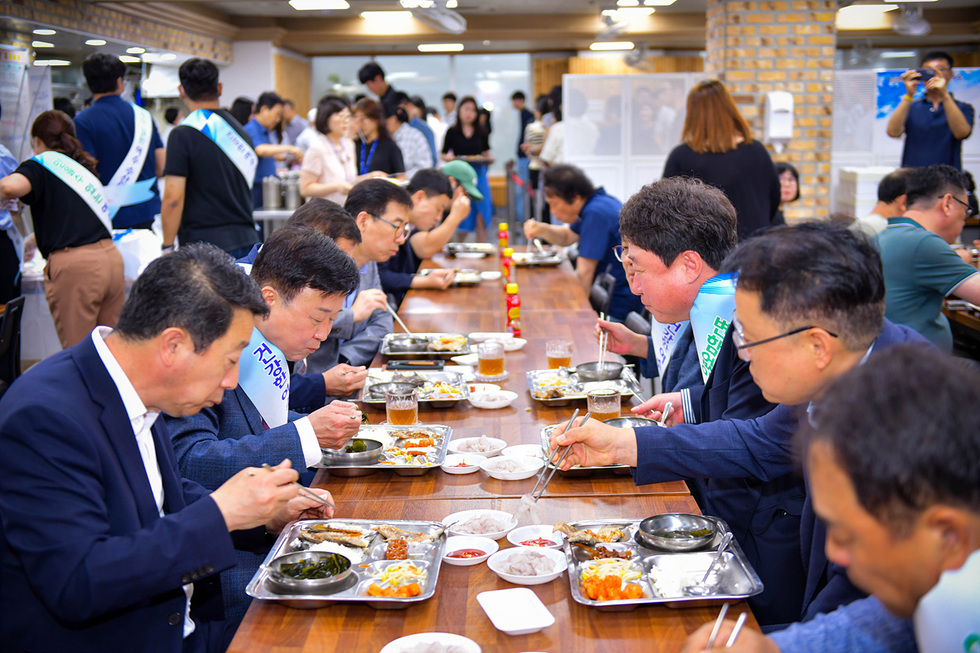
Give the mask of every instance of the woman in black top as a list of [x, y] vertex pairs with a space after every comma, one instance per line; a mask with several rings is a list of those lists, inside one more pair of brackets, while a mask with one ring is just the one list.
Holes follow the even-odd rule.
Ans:
[[362, 176], [374, 171], [379, 171], [399, 179], [406, 179], [405, 167], [401, 151], [391, 137], [385, 125], [382, 108], [379, 103], [368, 98], [363, 98], [354, 105], [354, 121], [359, 137], [355, 142], [357, 174]]
[[[40, 114], [31, 128], [33, 150], [39, 155], [48, 153], [44, 164], [35, 157], [24, 162], [11, 174], [0, 180], [0, 199], [18, 199], [31, 206], [35, 232], [25, 244], [29, 250], [33, 239], [39, 252], [48, 260], [45, 269], [45, 292], [62, 347], [77, 344], [98, 325], [115, 326], [124, 300], [123, 259], [111, 240], [109, 216], [98, 213], [92, 207], [92, 202], [99, 206], [105, 195], [96, 173], [96, 160], [84, 151], [76, 136], [72, 120], [61, 111], [49, 110]], [[49, 169], [48, 165], [79, 168], [76, 175], [83, 178], [83, 182], [70, 184]]]
[[[479, 124], [476, 100], [471, 96], [466, 96], [460, 100], [456, 106], [456, 123], [447, 130], [442, 150], [442, 160], [449, 161], [460, 158], [469, 162], [477, 173], [477, 187], [484, 196], [482, 201], [472, 201], [471, 213], [459, 226], [458, 231], [472, 232], [475, 226], [477, 242], [486, 241], [486, 229], [490, 222], [493, 214], [493, 206], [487, 174], [488, 166], [494, 161], [489, 144], [489, 132]], [[483, 217], [477, 220], [478, 215]]]
[[689, 94], [682, 137], [683, 143], [671, 152], [666, 162], [663, 177], [684, 176], [695, 177], [722, 190], [736, 209], [738, 239], [743, 240], [759, 229], [777, 223], [777, 215], [780, 202], [780, 184], [771, 159], [765, 147], [752, 138], [751, 131], [725, 87], [717, 80], [705, 80], [696, 85]]

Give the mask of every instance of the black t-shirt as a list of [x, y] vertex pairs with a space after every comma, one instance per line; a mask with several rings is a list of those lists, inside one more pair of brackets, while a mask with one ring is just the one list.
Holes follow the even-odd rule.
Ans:
[[[227, 252], [248, 247], [260, 241], [252, 216], [253, 201], [248, 182], [232, 161], [211, 139], [193, 127], [182, 125], [173, 129], [168, 138], [164, 174], [186, 178], [184, 205], [178, 236], [181, 244], [199, 241], [210, 242]], [[215, 111], [251, 146], [252, 140], [231, 114], [221, 109]]]
[[355, 163], [357, 167], [358, 174], [364, 174], [375, 171], [383, 172], [389, 175], [406, 172], [402, 152], [393, 139], [378, 138], [366, 147], [359, 138], [355, 142]]
[[442, 152], [445, 154], [451, 151], [456, 157], [467, 156], [481, 155], [490, 149], [488, 135], [484, 133], [481, 133], [479, 129], [475, 129], [472, 137], [466, 138], [463, 134], [462, 129], [457, 126], [453, 126], [447, 130], [444, 141]]
[[68, 247], [78, 247], [112, 237], [110, 233], [85, 201], [71, 188], [37, 161], [27, 159], [14, 171], [25, 176], [31, 182], [31, 191], [20, 199], [30, 206], [38, 250], [46, 259], [51, 252]]

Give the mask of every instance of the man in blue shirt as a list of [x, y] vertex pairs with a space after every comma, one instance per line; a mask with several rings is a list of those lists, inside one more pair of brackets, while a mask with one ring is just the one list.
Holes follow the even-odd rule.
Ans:
[[613, 248], [621, 244], [619, 229], [619, 213], [623, 203], [608, 194], [601, 188], [596, 188], [582, 170], [574, 166], [562, 164], [549, 167], [544, 173], [542, 182], [546, 201], [553, 215], [565, 225], [556, 225], [530, 220], [524, 223], [524, 233], [528, 239], [539, 238], [563, 247], [579, 242], [579, 250], [576, 265], [576, 274], [585, 293], [589, 295], [596, 275], [609, 272], [616, 280], [608, 315], [621, 322], [630, 311], [642, 312], [643, 308], [640, 298], [631, 293], [624, 269], [615, 256]]
[[122, 206], [113, 218], [113, 227], [117, 229], [135, 228], [150, 229], [156, 214], [160, 213], [161, 201], [155, 178], [162, 175], [165, 159], [165, 150], [156, 126], [146, 110], [130, 104], [122, 99], [126, 65], [115, 56], [102, 53], [93, 53], [83, 61], [83, 71], [87, 84], [93, 95], [93, 104], [74, 119], [77, 135], [84, 149], [97, 159], [98, 175], [104, 186], [132, 187], [140, 182], [148, 188], [137, 197], [128, 198], [143, 200]]
[[272, 92], [264, 92], [258, 97], [254, 114], [244, 128], [251, 138], [255, 151], [259, 158], [252, 187], [253, 206], [257, 209], [261, 209], [263, 205], [262, 180], [266, 177], [276, 175], [276, 160], [284, 159], [286, 155], [293, 155], [297, 161], [302, 161], [303, 153], [301, 149], [293, 145], [279, 144], [279, 136], [273, 132], [282, 119], [283, 101], [278, 95]]
[[[901, 167], [917, 167], [939, 164], [951, 165], [958, 170], [962, 170], [961, 153], [962, 141], [971, 136], [975, 113], [972, 105], [955, 100], [947, 87], [953, 76], [953, 62], [951, 56], [944, 52], [930, 52], [921, 59], [921, 69], [908, 70], [900, 76], [906, 85], [906, 93], [890, 118], [887, 127], [887, 134], [896, 139], [906, 134]], [[921, 81], [926, 91], [924, 97], [917, 101], [913, 97]]]
[[409, 96], [399, 92], [398, 95], [400, 99], [399, 106], [405, 109], [410, 119], [408, 124], [412, 127], [419, 130], [425, 137], [431, 150], [434, 162], [438, 162], [440, 157], [436, 147], [434, 134], [432, 130], [425, 121], [425, 114], [426, 108], [424, 100], [421, 96]]

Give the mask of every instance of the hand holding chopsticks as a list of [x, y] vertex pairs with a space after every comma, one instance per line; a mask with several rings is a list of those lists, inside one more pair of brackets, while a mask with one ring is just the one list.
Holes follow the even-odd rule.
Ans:
[[[336, 510], [338, 506], [308, 489], [297, 481], [292, 482], [299, 488], [299, 494], [318, 503], [323, 506]], [[261, 468], [272, 470], [273, 468], [267, 463], [263, 463]]]
[[[557, 453], [557, 448], [549, 457], [549, 461], [553, 462], [553, 468], [542, 485], [539, 493], [535, 496], [534, 494], [545, 475], [540, 476], [530, 494], [535, 503], [542, 496], [547, 486], [571, 449], [571, 445], [565, 447], [557, 461], [552, 461]], [[575, 419], [578, 417], [579, 409], [576, 409], [568, 423], [566, 430], [573, 427]], [[578, 424], [579, 427], [585, 424], [590, 417], [590, 413], [586, 413], [580, 424]]]

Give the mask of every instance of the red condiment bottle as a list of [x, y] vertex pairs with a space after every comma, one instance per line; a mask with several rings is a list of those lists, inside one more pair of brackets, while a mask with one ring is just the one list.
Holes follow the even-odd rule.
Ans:
[[518, 283], [508, 283], [506, 287], [506, 302], [507, 314], [506, 331], [516, 337], [521, 336], [520, 313], [520, 299], [518, 293]]
[[498, 246], [499, 256], [503, 258], [505, 249], [509, 246], [509, 228], [508, 223], [501, 222], [499, 225], [498, 238]]
[[501, 261], [502, 284], [505, 286], [513, 281], [514, 268], [513, 255], [513, 249], [509, 247], [503, 248], [503, 255]]

